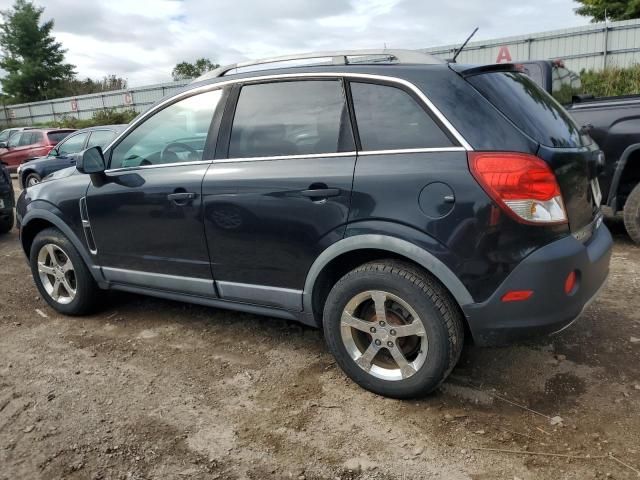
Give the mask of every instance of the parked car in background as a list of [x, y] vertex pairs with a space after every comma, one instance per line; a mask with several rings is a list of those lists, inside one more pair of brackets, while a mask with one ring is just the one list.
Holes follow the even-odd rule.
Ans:
[[[78, 154], [76, 169], [64, 169], [20, 193], [16, 210], [21, 242], [39, 293], [58, 313], [83, 315], [96, 306], [101, 287], [290, 319], [321, 328], [337, 364], [360, 386], [380, 394], [403, 399], [424, 395], [436, 389], [457, 364], [467, 334], [478, 346], [502, 344], [535, 335], [557, 332], [575, 320], [600, 290], [608, 276], [612, 239], [600, 212], [595, 164], [602, 152], [555, 100], [514, 67], [507, 71], [453, 65], [419, 52], [382, 50], [309, 54], [286, 58], [293, 62], [318, 58], [321, 64], [262, 70], [262, 63], [221, 67], [139, 115], [105, 151], [94, 146]], [[253, 65], [256, 70], [237, 74], [229, 73]]]
[[15, 127], [13, 128], [8, 128], [0, 132], [0, 149], [6, 148], [6, 144], [11, 136], [15, 133], [20, 132], [24, 130], [30, 130], [36, 127]]
[[0, 151], [0, 161], [5, 163], [11, 173], [15, 173], [19, 165], [28, 160], [48, 154], [52, 148], [67, 136], [75, 131], [75, 129], [30, 129], [14, 133], [9, 138], [6, 144], [6, 148]]
[[94, 146], [106, 147], [117, 135], [123, 131], [126, 125], [109, 125], [86, 128], [75, 132], [67, 136], [63, 141], [58, 144], [45, 156], [28, 161], [18, 166], [17, 171], [20, 184], [23, 189], [41, 182], [42, 178], [52, 173], [71, 166], [75, 166], [75, 153]]
[[590, 135], [597, 143], [604, 153], [600, 167], [599, 176], [604, 205], [611, 215], [623, 213], [626, 230], [634, 242], [640, 244], [640, 95], [596, 98], [583, 90], [579, 74], [568, 70], [561, 61], [536, 61], [517, 63], [518, 67], [526, 72], [530, 77], [564, 106], [585, 133]]
[[14, 222], [14, 211], [15, 201], [13, 185], [8, 169], [4, 164], [0, 163], [0, 233], [7, 233], [13, 228]]

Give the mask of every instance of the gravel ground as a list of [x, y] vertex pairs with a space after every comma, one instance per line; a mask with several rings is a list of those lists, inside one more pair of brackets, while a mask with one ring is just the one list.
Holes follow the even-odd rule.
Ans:
[[[561, 334], [518, 346], [487, 349], [466, 347], [459, 365], [439, 392], [421, 401], [393, 401], [367, 393], [348, 380], [328, 355], [319, 331], [285, 321], [124, 294], [108, 294], [103, 310], [91, 317], [69, 318], [58, 315], [38, 296], [18, 243], [17, 232], [0, 237], [0, 479], [296, 479], [542, 479], [639, 478], [634, 471], [609, 457], [610, 453], [633, 468], [640, 468], [640, 249], [628, 241], [619, 222], [611, 224], [616, 240], [609, 285], [580, 321]], [[565, 456], [524, 455], [524, 451], [560, 454]]]

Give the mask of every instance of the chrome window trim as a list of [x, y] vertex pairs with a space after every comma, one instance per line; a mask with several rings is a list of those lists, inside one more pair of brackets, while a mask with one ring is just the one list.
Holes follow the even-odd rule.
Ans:
[[240, 162], [257, 161], [280, 160], [290, 160], [299, 159], [320, 158], [343, 157], [349, 157], [358, 155], [356, 151], [352, 151], [348, 152], [341, 152], [317, 154], [306, 154], [286, 155], [274, 156], [252, 157], [243, 157], [220, 159], [213, 160], [213, 163], [225, 163]]
[[[125, 137], [141, 123], [154, 114], [171, 104], [192, 96], [222, 88], [232, 84], [276, 80], [298, 79], [302, 78], [309, 79], [340, 78], [374, 80], [401, 85], [411, 90], [438, 119], [455, 139], [460, 143], [461, 147], [441, 147], [445, 148], [455, 148], [457, 152], [461, 148], [467, 151], [473, 151], [472, 147], [458, 131], [420, 89], [414, 84], [408, 81], [394, 76], [349, 72], [315, 72], [263, 75], [225, 80], [205, 85], [182, 92], [168, 98], [141, 114], [131, 122], [129, 126], [114, 139], [104, 150], [109, 150], [123, 138]], [[125, 167], [123, 168], [105, 170], [109, 172], [136, 169], [142, 167]], [[176, 164], [186, 164], [191, 162], [177, 162], [173, 164], [166, 164], [162, 166], [172, 166]], [[254, 159], [259, 158], [275, 158], [273, 157], [249, 157]], [[322, 156], [326, 156], [329, 154], [316, 154]], [[237, 161], [239, 159], [223, 159]], [[145, 167], [154, 167], [157, 165], [150, 165]], [[359, 154], [366, 153], [360, 150]], [[301, 156], [305, 159], [309, 156]], [[206, 160], [205, 163], [213, 160]]]
[[462, 146], [458, 147], [444, 147], [422, 148], [393, 149], [387, 150], [379, 150], [359, 151], [357, 156], [380, 155], [394, 154], [413, 153], [427, 153], [450, 152], [464, 152], [468, 151], [463, 147]]
[[177, 162], [148, 165], [144, 165], [128, 167], [123, 167], [112, 169], [105, 170], [105, 173], [111, 173], [130, 172], [139, 170], [144, 169], [148, 169], [168, 167], [183, 166], [189, 166], [207, 164], [213, 163], [213, 160], [203, 160], [199, 161]]

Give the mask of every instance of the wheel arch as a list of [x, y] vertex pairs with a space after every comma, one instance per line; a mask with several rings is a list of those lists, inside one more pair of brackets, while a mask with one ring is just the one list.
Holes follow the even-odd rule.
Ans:
[[23, 218], [20, 225], [20, 237], [21, 245], [26, 256], [29, 258], [32, 244], [37, 234], [47, 228], [54, 227], [61, 231], [69, 240], [74, 246], [79, 253], [95, 280], [101, 285], [105, 284], [105, 280], [101, 273], [99, 266], [95, 265], [85, 246], [72, 229], [61, 218], [51, 211], [40, 208], [36, 208], [27, 213]]
[[459, 279], [444, 263], [429, 252], [408, 241], [395, 237], [376, 234], [363, 234], [345, 238], [333, 244], [321, 253], [310, 268], [306, 278], [303, 294], [303, 301], [304, 311], [312, 316], [319, 327], [323, 303], [336, 278], [341, 276], [356, 267], [369, 261], [386, 258], [391, 258], [407, 261], [423, 268], [436, 278], [449, 292], [461, 308], [474, 302], [469, 292]]
[[[640, 143], [636, 143], [628, 146], [622, 154], [617, 164], [611, 183], [607, 200], [607, 205], [611, 207], [614, 211], [621, 211], [624, 205], [618, 205], [617, 196], [618, 198], [620, 186], [624, 183], [624, 174], [630, 170], [627, 168], [632, 166], [640, 170]], [[630, 159], [638, 157], [634, 164], [630, 163]]]

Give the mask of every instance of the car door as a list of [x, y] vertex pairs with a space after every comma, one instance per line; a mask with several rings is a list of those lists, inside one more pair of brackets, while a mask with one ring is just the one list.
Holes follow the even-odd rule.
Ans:
[[87, 194], [88, 219], [95, 244], [96, 255], [106, 278], [112, 282], [203, 296], [215, 296], [202, 220], [202, 203], [201, 188], [202, 180], [213, 154], [208, 142], [216, 136], [209, 133], [213, 117], [222, 97], [220, 89], [179, 98], [156, 111], [139, 123], [104, 154], [109, 166], [103, 182], [90, 184]]
[[355, 159], [355, 149], [342, 80], [329, 78], [318, 80], [294, 80], [247, 84], [234, 87], [224, 119], [215, 161], [206, 173], [203, 185], [205, 227], [213, 271], [220, 296], [230, 300], [272, 306], [290, 310], [301, 310], [304, 281], [311, 264], [325, 248], [342, 238], [348, 216]]
[[10, 172], [15, 172], [18, 165], [20, 165], [22, 157], [26, 148], [28, 148], [28, 144], [26, 142], [31, 138], [30, 132], [26, 131], [17, 132], [10, 136], [7, 149], [2, 155], [1, 159], [9, 168]]
[[81, 132], [69, 136], [57, 145], [48, 155], [48, 161], [42, 165], [42, 177], [47, 175], [60, 169], [75, 165], [75, 157], [72, 155], [83, 150], [86, 142], [89, 136], [89, 132]]

